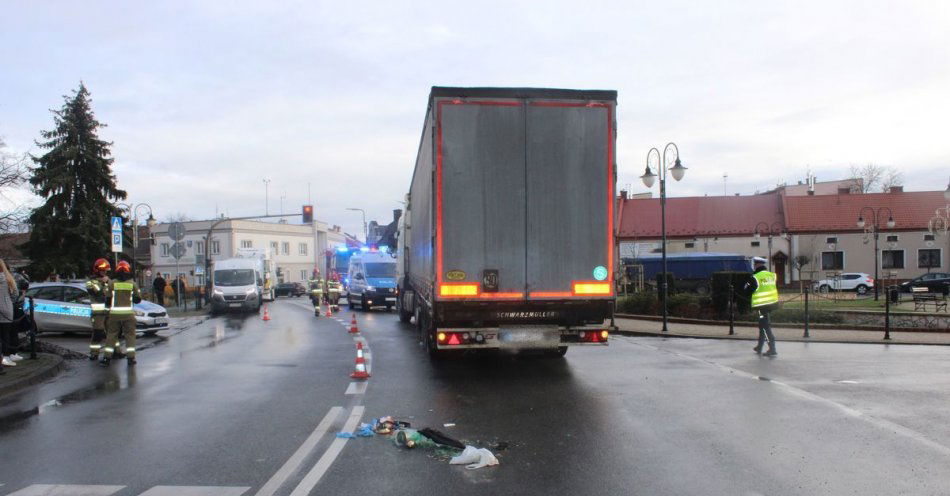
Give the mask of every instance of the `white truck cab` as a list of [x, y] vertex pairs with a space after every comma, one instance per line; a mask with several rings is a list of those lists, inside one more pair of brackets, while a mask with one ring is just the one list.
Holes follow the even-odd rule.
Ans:
[[213, 313], [217, 313], [232, 310], [259, 312], [263, 303], [264, 285], [264, 280], [259, 260], [247, 258], [234, 258], [214, 261], [212, 272], [212, 286], [211, 309]]

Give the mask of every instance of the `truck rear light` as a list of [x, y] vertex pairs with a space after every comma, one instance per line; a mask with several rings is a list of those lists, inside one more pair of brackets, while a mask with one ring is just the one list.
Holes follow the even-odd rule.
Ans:
[[599, 331], [581, 331], [578, 335], [578, 341], [582, 342], [591, 343], [596, 343], [607, 342], [609, 334], [607, 330], [601, 330]]
[[439, 294], [443, 297], [475, 297], [479, 295], [479, 287], [478, 283], [441, 283], [439, 286]]
[[446, 333], [440, 332], [439, 334], [438, 332], [437, 338], [440, 343], [443, 342], [445, 342], [447, 337]]
[[457, 345], [461, 344], [460, 336], [459, 333], [450, 333], [449, 336], [447, 343], [449, 345]]
[[611, 284], [608, 282], [573, 282], [573, 295], [611, 295]]

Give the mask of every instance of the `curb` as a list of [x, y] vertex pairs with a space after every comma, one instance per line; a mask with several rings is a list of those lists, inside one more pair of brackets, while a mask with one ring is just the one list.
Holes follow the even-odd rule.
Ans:
[[[757, 341], [757, 338], [722, 335], [699, 335], [645, 331], [614, 330], [613, 334], [636, 337], [654, 337], [688, 339], [703, 339], [726, 340], [749, 341]], [[896, 345], [919, 346], [950, 346], [950, 343], [918, 342], [903, 342], [885, 341], [882, 339], [878, 341], [854, 341], [834, 339], [808, 338], [793, 338], [789, 339], [776, 337], [777, 342], [823, 343], [840, 344]]]
[[66, 361], [62, 356], [50, 354], [56, 357], [54, 362], [39, 370], [27, 377], [22, 378], [4, 386], [0, 387], [0, 397], [3, 397], [35, 384], [42, 382], [56, 375], [66, 367]]
[[[844, 326], [832, 324], [809, 323], [809, 328], [820, 330], [861, 331], [884, 332], [884, 327], [878, 326], [848, 325]], [[729, 321], [723, 321], [674, 317], [668, 317], [668, 322], [675, 323], [702, 325], [729, 326]], [[892, 327], [890, 332], [926, 333], [945, 334], [950, 333], [950, 330], [917, 328], [899, 327]], [[615, 318], [620, 318], [658, 322], [662, 321], [662, 316], [615, 313]], [[772, 322], [776, 327], [800, 329], [804, 329], [804, 324]], [[734, 327], [758, 327], [757, 323], [744, 321], [734, 321]]]

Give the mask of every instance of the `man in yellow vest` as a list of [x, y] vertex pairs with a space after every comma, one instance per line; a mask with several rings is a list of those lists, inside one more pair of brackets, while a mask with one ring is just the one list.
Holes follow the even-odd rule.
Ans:
[[767, 259], [760, 257], [753, 257], [754, 271], [746, 287], [751, 289], [751, 308], [759, 312], [759, 333], [757, 346], [753, 348], [756, 353], [761, 353], [764, 342], [767, 337], [769, 346], [765, 356], [773, 356], [777, 355], [775, 348], [775, 339], [771, 328], [770, 313], [777, 305], [779, 300], [777, 286], [777, 278], [776, 274], [766, 269]]
[[97, 360], [103, 346], [103, 342], [106, 337], [106, 323], [108, 312], [106, 308], [105, 290], [110, 280], [107, 274], [111, 268], [109, 261], [104, 258], [99, 258], [94, 262], [93, 275], [86, 283], [86, 288], [90, 297], [92, 316], [92, 333], [90, 345], [90, 360]]
[[136, 322], [133, 305], [141, 301], [141, 293], [139, 288], [132, 278], [130, 265], [125, 261], [120, 261], [117, 265], [115, 273], [116, 279], [109, 282], [106, 288], [106, 302], [109, 313], [108, 317], [106, 343], [101, 364], [107, 367], [115, 350], [113, 344], [117, 342], [120, 334], [124, 335], [126, 342], [126, 356], [128, 365], [134, 365], [136, 362], [135, 358]]

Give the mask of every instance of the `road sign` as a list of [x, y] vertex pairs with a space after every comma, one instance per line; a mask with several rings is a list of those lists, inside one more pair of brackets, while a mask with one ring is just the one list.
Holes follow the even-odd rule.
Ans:
[[194, 272], [195, 275], [204, 275], [204, 267], [201, 265], [196, 265]]
[[118, 253], [122, 251], [122, 231], [123, 223], [121, 217], [111, 217], [111, 252]]
[[180, 242], [175, 242], [170, 248], [170, 253], [176, 260], [181, 259], [185, 255], [186, 251], [186, 247]]
[[186, 233], [186, 229], [183, 223], [179, 222], [175, 222], [170, 225], [168, 230], [168, 234], [173, 241], [179, 241], [183, 239]]

